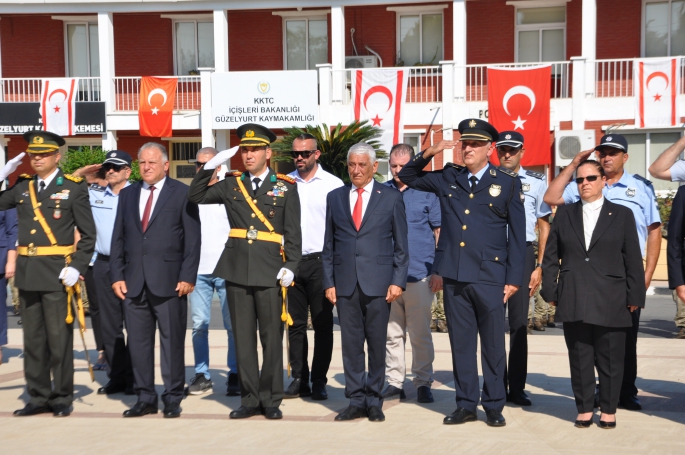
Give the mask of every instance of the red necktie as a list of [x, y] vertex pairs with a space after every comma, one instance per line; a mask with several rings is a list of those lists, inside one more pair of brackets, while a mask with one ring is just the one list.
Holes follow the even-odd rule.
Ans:
[[362, 197], [364, 190], [363, 188], [357, 188], [358, 196], [354, 207], [353, 214], [353, 220], [357, 230], [359, 231], [361, 225], [362, 219], [362, 206], [363, 202]]
[[149, 186], [150, 193], [143, 213], [142, 222], [142, 229], [144, 233], [147, 229], [149, 220], [151, 212], [153, 200], [153, 193], [156, 188], [153, 186]]

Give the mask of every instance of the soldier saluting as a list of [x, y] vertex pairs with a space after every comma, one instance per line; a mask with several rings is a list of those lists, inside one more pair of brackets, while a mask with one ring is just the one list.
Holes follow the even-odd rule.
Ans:
[[[0, 210], [17, 209], [18, 223], [18, 255], [15, 281], [19, 294], [23, 324], [25, 360], [24, 366], [28, 392], [31, 398], [25, 408], [13, 412], [16, 417], [51, 412], [58, 417], [69, 416], [73, 399], [73, 326], [67, 321], [68, 310], [67, 287], [73, 286], [86, 271], [94, 249], [95, 239], [95, 227], [89, 204], [87, 185], [79, 178], [63, 173], [57, 166], [61, 156], [58, 148], [66, 143], [63, 138], [50, 132], [34, 131], [23, 135], [28, 144], [27, 151], [35, 176], [22, 174], [14, 186], [0, 194]], [[24, 152], [7, 163], [0, 173], [2, 181], [18, 167]], [[75, 248], [74, 234], [77, 227], [81, 237]], [[54, 388], [51, 383], [51, 373], [54, 380]]]
[[[214, 272], [226, 281], [226, 293], [235, 337], [241, 393], [241, 408], [230, 413], [231, 419], [246, 418], [263, 413], [267, 419], [281, 419], [282, 414], [279, 408], [284, 395], [283, 374], [283, 329], [280, 285], [287, 287], [292, 283], [301, 258], [300, 202], [294, 178], [277, 174], [267, 166], [267, 160], [271, 158], [270, 144], [277, 138], [274, 133], [260, 124], [244, 124], [236, 130], [240, 141], [240, 153], [246, 172], [236, 172], [210, 187], [208, 184], [216, 167], [231, 158], [232, 150], [219, 153], [198, 172], [190, 187], [188, 200], [200, 204], [225, 204], [231, 228], [228, 240]], [[263, 352], [261, 375], [258, 363], [256, 336], [257, 323]]]

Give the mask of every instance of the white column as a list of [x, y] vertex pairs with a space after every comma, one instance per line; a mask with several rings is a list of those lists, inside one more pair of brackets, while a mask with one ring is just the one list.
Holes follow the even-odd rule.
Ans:
[[102, 150], [107, 151], [117, 150], [117, 140], [116, 131], [106, 131], [102, 136]]
[[[454, 97], [454, 83], [453, 79], [454, 71], [454, 61], [439, 61], [442, 68], [442, 110], [443, 140], [453, 140], [453, 119]], [[443, 152], [443, 163], [453, 162], [454, 158], [452, 149], [448, 150], [446, 148]]]
[[215, 67], [215, 72], [227, 72], [229, 68], [228, 28], [227, 10], [214, 10], [213, 13], [214, 37], [214, 45]]
[[594, 96], [595, 90], [595, 71], [596, 49], [597, 21], [597, 15], [596, 0], [582, 0], [582, 55], [587, 61], [585, 71], [585, 95]]
[[[584, 109], [586, 92], [586, 69], [587, 63], [585, 57], [571, 57], [573, 73], [572, 90], [572, 128], [575, 130], [583, 130], [585, 125]], [[594, 65], [594, 62], [590, 62], [590, 65]], [[592, 79], [592, 83], [594, 86], [594, 79]]]
[[212, 102], [211, 79], [212, 70], [208, 69], [200, 69], [201, 95], [201, 106], [200, 121], [201, 127], [202, 147], [215, 147], [214, 133], [212, 129]]
[[331, 6], [331, 51], [333, 76], [332, 80], [333, 88], [333, 96], [332, 98], [333, 104], [342, 104], [343, 100], [345, 78], [343, 71], [345, 68], [345, 33], [344, 6], [340, 5]]
[[[226, 150], [230, 148], [229, 143], [230, 145], [230, 136], [231, 130], [216, 130], [216, 149], [220, 151]], [[230, 167], [230, 161], [226, 166]]]
[[455, 68], [454, 71], [454, 99], [462, 102], [466, 101], [466, 90], [467, 38], [466, 31], [467, 27], [466, 20], [466, 0], [453, 0], [453, 59]]
[[113, 26], [113, 13], [109, 12], [98, 12], [98, 22], [99, 58], [100, 74], [100, 87], [101, 101], [106, 102], [106, 113], [112, 113], [115, 109], [115, 89], [114, 85], [115, 69]]

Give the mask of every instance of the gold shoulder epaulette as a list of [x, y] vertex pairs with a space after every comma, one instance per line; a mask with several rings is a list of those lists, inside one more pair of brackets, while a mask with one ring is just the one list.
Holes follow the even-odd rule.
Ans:
[[67, 179], [72, 181], [76, 183], [80, 183], [84, 180], [83, 178], [74, 176], [70, 174], [64, 174], [64, 177]]
[[285, 174], [278, 173], [277, 176], [278, 179], [281, 180], [285, 181], [291, 184], [295, 184], [296, 182], [297, 181], [293, 178]]
[[28, 174], [22, 174], [18, 177], [21, 179], [31, 179], [34, 177]]
[[[239, 171], [235, 171], [230, 174], [235, 177], [240, 177], [243, 173]], [[227, 174], [228, 176], [228, 173]]]
[[515, 178], [518, 177], [518, 173], [512, 171], [503, 167], [497, 167], [496, 169], [505, 174]]

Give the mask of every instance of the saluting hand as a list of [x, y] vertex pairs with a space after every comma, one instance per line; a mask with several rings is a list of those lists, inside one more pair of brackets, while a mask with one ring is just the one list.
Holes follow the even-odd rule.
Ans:
[[446, 149], [453, 149], [457, 145], [457, 141], [442, 140], [436, 144], [431, 146], [423, 152], [423, 157], [427, 158], [431, 157], [441, 152]]
[[194, 284], [182, 281], [179, 281], [175, 290], [178, 291], [178, 296], [180, 297], [187, 294], [192, 293], [194, 289]]
[[590, 156], [594, 151], [594, 149], [590, 149], [592, 150], [588, 150], [582, 151], [576, 155], [572, 161], [571, 165], [575, 167], [576, 167], [583, 161], [589, 158]]
[[504, 292], [504, 296], [503, 303], [506, 304], [509, 298], [519, 290], [520, 286], [505, 284], [503, 294]]
[[16, 170], [22, 163], [21, 159], [27, 154], [24, 152], [22, 152], [15, 157], [7, 162], [4, 167], [0, 171], [0, 181], [4, 180]]

